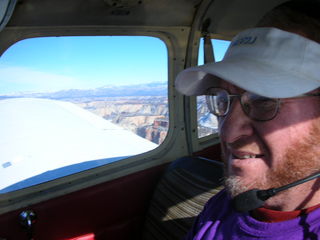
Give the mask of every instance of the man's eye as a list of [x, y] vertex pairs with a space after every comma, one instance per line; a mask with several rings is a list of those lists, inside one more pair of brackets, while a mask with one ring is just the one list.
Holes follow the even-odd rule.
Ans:
[[276, 107], [277, 102], [271, 99], [261, 98], [258, 99], [255, 99], [255, 100], [251, 102], [252, 107], [257, 108], [268, 110], [271, 110], [275, 108], [273, 107]]

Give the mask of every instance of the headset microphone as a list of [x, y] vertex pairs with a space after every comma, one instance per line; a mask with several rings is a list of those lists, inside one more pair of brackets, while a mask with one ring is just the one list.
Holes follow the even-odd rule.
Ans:
[[318, 173], [305, 178], [286, 185], [278, 188], [273, 188], [265, 190], [253, 189], [242, 193], [233, 198], [232, 202], [235, 209], [240, 212], [247, 212], [260, 207], [263, 206], [264, 202], [268, 199], [281, 191], [282, 191], [300, 184], [304, 183], [313, 179], [316, 178], [320, 177], [320, 172]]

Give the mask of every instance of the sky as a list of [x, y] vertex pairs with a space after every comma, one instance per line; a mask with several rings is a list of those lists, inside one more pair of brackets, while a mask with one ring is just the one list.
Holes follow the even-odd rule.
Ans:
[[[221, 61], [223, 58], [226, 51], [230, 44], [230, 41], [221, 40], [215, 39], [212, 40], [212, 45], [213, 45], [215, 61]], [[203, 55], [203, 40], [200, 41], [198, 60], [199, 58], [198, 65], [202, 65], [204, 61], [202, 60], [204, 59]]]
[[[0, 94], [7, 94], [23, 92], [52, 92], [67, 89], [90, 89], [104, 86], [115, 85], [126, 85], [155, 82], [167, 82], [167, 58], [168, 58], [166, 46], [161, 40], [153, 37], [138, 37], [100, 36], [98, 37], [54, 37], [26, 39], [18, 42], [5, 51], [0, 58]], [[218, 41], [214, 40], [215, 51], [217, 61], [221, 59], [229, 43], [226, 41]], [[198, 56], [202, 59], [202, 53]]]

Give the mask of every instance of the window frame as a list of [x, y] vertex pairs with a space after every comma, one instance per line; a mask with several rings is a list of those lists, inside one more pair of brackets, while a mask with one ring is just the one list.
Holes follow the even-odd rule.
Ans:
[[167, 48], [168, 64], [168, 96], [169, 118], [169, 127], [167, 136], [163, 143], [154, 150], [134, 156], [96, 168], [91, 169], [63, 177], [58, 179], [8, 193], [0, 194], [0, 214], [56, 197], [102, 183], [107, 182], [126, 175], [170, 162], [174, 160], [179, 156], [188, 155], [188, 148], [185, 139], [184, 113], [180, 106], [183, 105], [183, 96], [174, 90], [174, 80], [176, 73], [183, 70], [187, 41], [180, 41], [177, 39], [188, 39], [189, 28], [174, 27], [166, 28], [161, 27], [143, 28], [139, 27], [135, 28], [119, 27], [98, 27], [81, 27], [73, 28], [65, 27], [53, 28], [11, 27], [6, 29], [0, 33], [0, 51], [0, 56], [8, 48], [16, 42], [25, 39], [35, 37], [64, 36], [145, 36], [156, 37], [163, 41]]
[[[207, 148], [213, 145], [219, 144], [220, 140], [218, 132], [202, 137], [199, 137], [198, 132], [198, 127], [197, 104], [197, 97], [195, 96], [190, 96], [192, 97], [188, 97], [189, 101], [190, 109], [190, 123], [192, 131], [190, 134], [191, 134], [192, 150], [193, 152], [197, 152]], [[193, 51], [193, 60], [191, 64], [194, 66], [198, 66], [199, 64], [200, 50], [201, 52], [200, 46], [203, 39], [202, 33], [199, 30], [195, 35], [193, 44], [196, 46]], [[224, 39], [214, 34], [210, 35], [211, 40], [223, 40], [230, 41], [225, 39]], [[214, 47], [213, 45], [213, 50], [215, 50]]]

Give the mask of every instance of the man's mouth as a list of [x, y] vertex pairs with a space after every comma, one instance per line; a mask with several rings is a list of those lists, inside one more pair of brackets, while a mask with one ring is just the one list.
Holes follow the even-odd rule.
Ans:
[[232, 158], [235, 159], [251, 159], [258, 158], [262, 158], [265, 156], [262, 154], [232, 154]]

